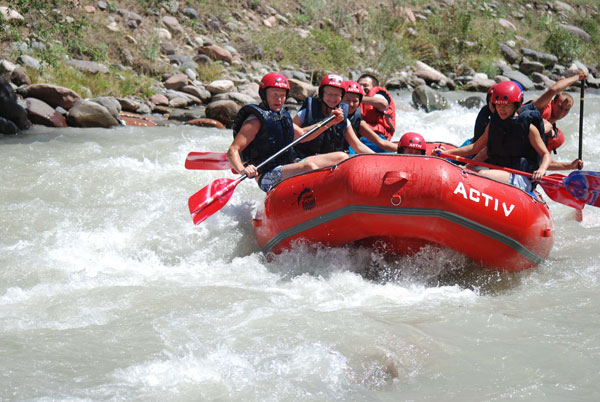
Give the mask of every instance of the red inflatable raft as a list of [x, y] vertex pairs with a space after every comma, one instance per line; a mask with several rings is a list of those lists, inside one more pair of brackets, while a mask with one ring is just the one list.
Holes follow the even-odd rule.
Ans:
[[335, 247], [353, 243], [385, 245], [379, 249], [391, 254], [407, 254], [416, 252], [423, 246], [432, 244], [450, 248], [466, 255], [485, 266], [510, 271], [516, 271], [532, 267], [542, 262], [549, 254], [554, 242], [554, 223], [548, 207], [538, 194], [534, 196], [509, 185], [483, 177], [438, 157], [386, 154], [357, 155], [335, 166], [295, 176], [283, 181], [267, 194], [263, 210], [259, 211], [254, 221], [256, 238], [263, 252], [278, 253], [291, 247], [294, 241], [302, 239], [306, 241]]

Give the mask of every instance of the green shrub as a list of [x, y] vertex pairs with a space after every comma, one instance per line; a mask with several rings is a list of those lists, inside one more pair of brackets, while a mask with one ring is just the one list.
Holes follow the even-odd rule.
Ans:
[[564, 65], [569, 64], [575, 59], [580, 57], [583, 54], [582, 49], [581, 40], [573, 34], [560, 26], [554, 25], [550, 25], [550, 31], [544, 43], [544, 46], [546, 50], [557, 57], [560, 63]]

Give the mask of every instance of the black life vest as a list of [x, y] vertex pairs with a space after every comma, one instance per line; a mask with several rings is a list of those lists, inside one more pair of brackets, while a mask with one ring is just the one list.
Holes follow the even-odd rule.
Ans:
[[[346, 143], [345, 136], [348, 113], [348, 105], [344, 103], [340, 103], [338, 107], [341, 108], [344, 114], [344, 120], [328, 129], [316, 138], [308, 142], [300, 143], [294, 147], [299, 157], [303, 158], [318, 154], [323, 154], [348, 149], [348, 144]], [[323, 115], [321, 99], [310, 97], [305, 100], [301, 110], [306, 108], [306, 113], [302, 126], [306, 127], [317, 123], [328, 117]]]
[[[237, 114], [233, 124], [233, 136], [235, 137], [248, 117], [252, 115], [256, 116], [261, 123], [261, 127], [255, 138], [241, 153], [241, 158], [244, 164], [252, 164], [257, 166], [265, 160], [289, 144], [294, 140], [294, 132], [292, 118], [285, 107], [278, 112], [265, 109], [261, 106], [255, 105], [245, 105]], [[260, 169], [260, 173], [266, 172], [279, 165], [283, 165], [293, 163], [295, 159], [295, 154], [291, 148]]]
[[533, 103], [529, 101], [522, 106], [518, 111], [519, 115], [524, 115], [531, 120], [531, 124], [533, 124], [538, 130], [545, 145], [548, 146], [548, 137], [545, 132], [544, 120], [541, 113]]
[[[488, 158], [489, 162], [497, 165], [531, 173], [539, 168], [541, 160], [538, 153], [529, 141], [529, 128], [531, 124], [537, 127], [535, 123], [536, 118], [535, 113], [524, 111], [521, 114], [502, 120], [497, 112], [492, 115], [490, 121], [487, 146]], [[537, 114], [541, 117], [538, 110]]]
[[[361, 136], [359, 132], [362, 119], [361, 110], [359, 106], [352, 115], [347, 116], [355, 133], [358, 138]], [[345, 145], [345, 147], [344, 151], [348, 151], [349, 149], [349, 145], [346, 140]]]

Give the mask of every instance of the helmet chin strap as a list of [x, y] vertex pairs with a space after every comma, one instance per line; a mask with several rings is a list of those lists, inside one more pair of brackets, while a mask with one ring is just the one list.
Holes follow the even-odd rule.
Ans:
[[336, 105], [334, 107], [330, 107], [324, 100], [325, 99], [321, 99], [322, 101], [322, 103], [326, 109], [327, 114], [331, 113], [333, 109], [337, 108], [341, 102], [340, 102]]

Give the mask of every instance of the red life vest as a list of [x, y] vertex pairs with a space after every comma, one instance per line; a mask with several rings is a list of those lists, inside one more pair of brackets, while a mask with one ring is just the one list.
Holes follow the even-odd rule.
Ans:
[[[554, 122], [553, 126], [553, 130], [545, 134], [548, 138], [547, 143], [548, 150], [551, 151], [555, 150], [559, 147], [565, 142], [565, 138], [564, 134], [556, 125]], [[542, 112], [542, 117], [547, 120], [549, 120], [552, 114], [552, 105], [554, 101], [548, 103], [544, 110]]]
[[552, 103], [554, 101], [549, 102], [542, 112], [542, 117], [547, 120], [549, 120], [551, 116], [552, 108]]
[[372, 129], [377, 133], [385, 136], [387, 140], [390, 140], [395, 131], [396, 112], [393, 98], [385, 88], [381, 87], [373, 87], [365, 96], [373, 97], [380, 92], [384, 92], [389, 99], [389, 104], [387, 109], [383, 112], [381, 112], [371, 105], [363, 103], [360, 104], [362, 119], [367, 122]]

